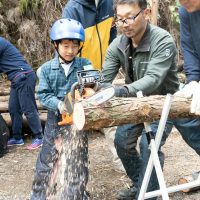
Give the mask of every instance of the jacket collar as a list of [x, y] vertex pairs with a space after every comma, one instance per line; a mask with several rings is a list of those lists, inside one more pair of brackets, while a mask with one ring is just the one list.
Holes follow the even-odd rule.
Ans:
[[[147, 24], [146, 30], [140, 42], [138, 47], [136, 48], [136, 52], [146, 52], [150, 50], [150, 31], [151, 27], [150, 24]], [[130, 47], [130, 38], [128, 38], [125, 36], [124, 35], [121, 39], [120, 43], [118, 47], [121, 51], [126, 52]]]

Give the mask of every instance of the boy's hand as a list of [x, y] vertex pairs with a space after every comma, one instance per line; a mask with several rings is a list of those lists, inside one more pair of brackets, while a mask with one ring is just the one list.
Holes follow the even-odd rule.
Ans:
[[60, 113], [60, 114], [64, 114], [68, 113], [66, 106], [64, 102], [60, 101], [58, 104], [58, 109]]

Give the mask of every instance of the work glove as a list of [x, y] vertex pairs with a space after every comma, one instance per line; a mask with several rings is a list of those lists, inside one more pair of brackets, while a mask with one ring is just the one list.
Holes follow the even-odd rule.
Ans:
[[62, 101], [61, 100], [58, 104], [58, 109], [60, 113], [60, 114], [64, 114], [68, 113], [65, 103]]
[[189, 98], [192, 98], [192, 101], [190, 107], [190, 112], [196, 114], [196, 115], [200, 115], [200, 83], [195, 81], [191, 81], [191, 82], [185, 85], [183, 89], [180, 90], [173, 95], [178, 96]]
[[200, 82], [197, 83], [199, 84], [195, 86], [197, 87], [195, 87], [192, 99], [191, 105], [190, 112], [196, 114], [196, 115], [200, 115]]
[[128, 97], [129, 96], [129, 92], [127, 87], [123, 86], [118, 86], [114, 88], [115, 90], [115, 96], [118, 97]]

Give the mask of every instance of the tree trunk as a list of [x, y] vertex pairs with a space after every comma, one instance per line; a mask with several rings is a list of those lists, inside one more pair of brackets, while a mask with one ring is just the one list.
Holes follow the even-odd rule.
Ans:
[[[105, 103], [98, 106], [92, 106], [84, 105], [84, 102], [75, 104], [74, 112], [73, 117], [74, 123], [77, 127], [81, 127], [81, 124], [84, 124], [83, 130], [95, 129], [98, 130], [98, 129], [107, 127], [116, 126], [124, 124], [135, 123], [151, 122], [160, 119], [164, 102], [166, 96], [156, 95], [152, 96], [140, 98], [113, 98], [109, 101]], [[191, 100], [187, 99], [188, 98], [174, 96], [173, 98], [169, 116], [170, 119], [191, 117], [195, 115], [190, 113], [190, 108]]]
[[158, 0], [151, 0], [151, 6], [152, 4], [151, 9], [151, 24], [153, 24], [157, 26], [158, 22], [158, 3], [159, 5]]
[[71, 125], [71, 128], [64, 127], [60, 130], [60, 134], [55, 140], [55, 146], [57, 151], [57, 155], [55, 156], [55, 160], [53, 163], [53, 169], [51, 174], [49, 183], [47, 186], [47, 199], [52, 200], [58, 200], [56, 199], [65, 200], [72, 200], [83, 199], [83, 195], [85, 190], [88, 179], [88, 144], [87, 133], [82, 131], [77, 131], [75, 127]]

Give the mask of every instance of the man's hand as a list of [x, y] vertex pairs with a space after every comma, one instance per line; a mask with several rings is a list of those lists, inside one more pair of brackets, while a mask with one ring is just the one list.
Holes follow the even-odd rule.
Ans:
[[196, 114], [196, 115], [200, 115], [200, 83], [195, 81], [191, 81], [189, 84], [185, 85], [185, 87], [179, 91], [174, 94], [174, 95], [179, 96], [185, 97], [188, 98], [192, 98], [191, 106], [190, 108], [190, 112]]
[[62, 114], [66, 114], [68, 112], [66, 106], [64, 102], [60, 101], [58, 104], [58, 109], [61, 115]]
[[129, 96], [129, 92], [127, 87], [123, 86], [118, 86], [116, 87], [115, 88], [115, 96], [118, 97], [128, 97]]

